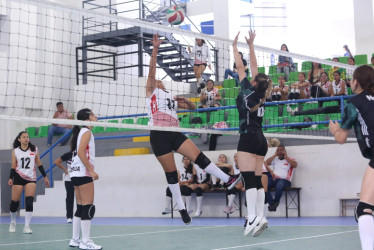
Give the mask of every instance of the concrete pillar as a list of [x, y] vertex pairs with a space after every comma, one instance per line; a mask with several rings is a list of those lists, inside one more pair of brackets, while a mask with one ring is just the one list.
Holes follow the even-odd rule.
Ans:
[[356, 50], [356, 54], [367, 54], [368, 56], [369, 64], [372, 53], [374, 53], [374, 14], [373, 16], [374, 11], [373, 0], [354, 0], [354, 20], [355, 32]]

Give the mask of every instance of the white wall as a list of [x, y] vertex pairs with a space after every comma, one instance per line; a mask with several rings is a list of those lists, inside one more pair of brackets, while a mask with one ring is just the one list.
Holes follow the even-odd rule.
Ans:
[[[341, 146], [335, 144], [327, 145], [287, 147], [288, 155], [294, 157], [298, 163], [298, 167], [295, 171], [293, 186], [302, 187], [300, 195], [302, 216], [339, 216], [339, 198], [348, 197], [355, 197], [360, 191], [360, 186], [363, 174], [368, 162], [361, 155], [356, 143], [352, 143]], [[102, 217], [160, 217], [165, 205], [165, 190], [167, 186], [165, 176], [160, 165], [153, 155], [142, 155], [140, 156], [112, 157], [100, 157], [96, 159], [95, 168], [101, 178], [95, 182], [95, 193], [96, 215]], [[52, 216], [65, 216], [64, 205], [65, 190], [62, 181], [55, 188], [46, 190], [46, 196], [38, 196], [34, 209], [34, 214], [39, 217], [48, 214]], [[225, 208], [225, 199], [223, 194], [208, 194], [203, 202], [203, 217], [222, 217], [226, 215], [222, 212]], [[232, 164], [234, 151], [219, 151], [205, 152], [215, 163], [220, 153], [225, 153]], [[269, 216], [285, 216], [284, 198], [282, 198], [278, 211], [274, 213], [269, 213]], [[175, 155], [176, 163], [181, 167], [181, 155]], [[270, 148], [267, 157], [274, 154], [276, 148]], [[289, 216], [297, 216], [296, 211], [292, 210]], [[244, 216], [247, 213], [243, 205]]]

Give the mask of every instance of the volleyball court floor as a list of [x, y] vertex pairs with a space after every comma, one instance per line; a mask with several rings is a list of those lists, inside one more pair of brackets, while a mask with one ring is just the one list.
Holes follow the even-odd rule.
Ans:
[[[244, 218], [194, 218], [190, 225], [184, 225], [180, 218], [163, 217], [165, 218], [94, 218], [92, 222], [91, 237], [95, 243], [102, 245], [106, 250], [139, 249], [155, 250], [190, 249], [195, 250], [254, 249], [271, 249], [275, 250], [312, 249], [334, 249], [345, 250], [360, 249], [360, 243], [357, 225], [353, 217], [319, 217], [285, 218], [268, 218], [269, 226], [260, 237], [243, 237], [244, 227]], [[66, 218], [46, 217], [36, 217], [32, 218], [31, 228], [34, 234], [27, 235], [22, 233], [24, 217], [17, 217], [16, 233], [8, 233], [10, 216], [0, 216], [0, 249], [39, 249], [73, 249], [68, 246], [72, 231], [72, 225], [66, 223]]]

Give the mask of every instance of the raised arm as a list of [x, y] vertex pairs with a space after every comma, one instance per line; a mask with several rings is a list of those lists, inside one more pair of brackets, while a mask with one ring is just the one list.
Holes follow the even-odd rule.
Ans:
[[254, 45], [254, 40], [256, 35], [255, 31], [250, 30], [249, 33], [249, 38], [245, 37], [246, 39], [247, 44], [249, 45], [250, 59], [250, 67], [252, 78], [256, 77], [256, 76], [258, 73], [257, 59], [255, 54]]
[[156, 68], [158, 49], [163, 40], [160, 40], [158, 34], [154, 34], [152, 40], [153, 48], [149, 65], [149, 71], [146, 88], [146, 96], [149, 97], [151, 96], [156, 86]]
[[240, 54], [239, 53], [237, 46], [237, 43], [240, 32], [239, 31], [235, 38], [232, 45], [233, 47], [234, 58], [238, 75], [239, 77], [239, 82], [240, 82], [246, 77], [244, 65]]

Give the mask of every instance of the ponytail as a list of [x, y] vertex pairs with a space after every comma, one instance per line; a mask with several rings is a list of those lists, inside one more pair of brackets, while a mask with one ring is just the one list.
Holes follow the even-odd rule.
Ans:
[[[71, 151], [74, 152], [77, 148], [77, 141], [78, 137], [81, 127], [76, 125], [73, 127], [72, 134], [71, 147]], [[90, 116], [90, 115], [92, 112], [90, 109], [86, 108], [78, 111], [77, 116], [77, 120], [83, 120], [81, 121], [89, 120]]]

